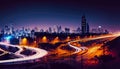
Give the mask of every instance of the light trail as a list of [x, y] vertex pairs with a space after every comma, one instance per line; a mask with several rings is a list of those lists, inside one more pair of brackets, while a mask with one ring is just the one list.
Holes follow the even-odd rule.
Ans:
[[87, 51], [89, 49], [87, 47], [83, 47], [82, 45], [82, 47], [78, 47], [71, 44], [73, 42], [78, 42], [87, 41], [100, 39], [112, 37], [116, 37], [120, 36], [120, 32], [118, 33], [117, 33], [110, 35], [103, 36], [92, 38], [87, 38], [79, 40], [72, 41], [68, 42], [68, 45], [73, 48], [77, 50], [73, 53], [71, 54], [76, 54], [82, 51]]
[[0, 51], [4, 52], [1, 54], [0, 55], [1, 56], [5, 55], [5, 54], [9, 52], [2, 50], [0, 47]]
[[76, 51], [71, 54], [75, 54], [80, 52], [84, 50], [84, 51], [88, 49], [87, 47], [78, 47], [71, 45], [71, 42], [73, 41], [69, 42], [68, 41], [68, 45], [76, 50]]
[[89, 38], [78, 40], [72, 41], [72, 42], [85, 41], [95, 40], [100, 39], [113, 37], [116, 37], [120, 36], [120, 33], [115, 33], [115, 34], [103, 36], [93, 38]]
[[[21, 57], [19, 58], [12, 59], [6, 60], [2, 60], [1, 59], [0, 64], [2, 63], [6, 64], [4, 63], [12, 63], [25, 62], [27, 63], [29, 61], [35, 60], [40, 58], [48, 54], [48, 52], [47, 51], [42, 49], [36, 48], [25, 46], [23, 46], [27, 49], [32, 50], [30, 51], [34, 51], [37, 52], [33, 55], [29, 56], [27, 56], [20, 54], [23, 50], [23, 48], [21, 46], [17, 45], [13, 45], [2, 42], [0, 42], [1, 45], [9, 46], [13, 47], [17, 47], [19, 50], [13, 54], [15, 54], [16, 55]], [[79, 40], [72, 41], [68, 42], [68, 45], [76, 50], [76, 51], [71, 54], [75, 54], [83, 51], [87, 51], [89, 49], [86, 47], [82, 47], [84, 46], [80, 47], [77, 47], [71, 44], [72, 42], [76, 42], [81, 41], [79, 42], [86, 41], [95, 40], [99, 39], [112, 37], [116, 37], [120, 36], [120, 33], [115, 34], [109, 35], [99, 37], [91, 38], [87, 38]]]
[[22, 47], [18, 46], [20, 45], [15, 45], [7, 44], [3, 42], [0, 42], [1, 45], [10, 46], [14, 47], [18, 47], [20, 49], [14, 54], [22, 56], [22, 58], [18, 58], [6, 60], [1, 60], [0, 63], [5, 63], [3, 64], [8, 63], [13, 63], [17, 62], [15, 63], [21, 62], [25, 62], [26, 60], [26, 63], [29, 61], [35, 60], [40, 58], [48, 54], [48, 52], [47, 51], [42, 49], [36, 48], [25, 46], [26, 49], [29, 49], [36, 52], [34, 55], [28, 56], [27, 56], [20, 54], [23, 50]]
[[77, 47], [73, 45], [71, 45], [71, 42], [75, 42], [76, 41], [71, 41], [67, 43], [69, 44], [68, 45], [76, 50], [76, 51], [71, 54], [75, 54], [78, 53], [82, 51], [87, 51], [89, 49], [86, 47]]

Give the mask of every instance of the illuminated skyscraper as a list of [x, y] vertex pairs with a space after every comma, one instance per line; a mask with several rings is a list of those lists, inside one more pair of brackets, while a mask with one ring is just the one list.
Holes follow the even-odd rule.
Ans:
[[65, 28], [65, 33], [70, 33], [70, 28]]
[[80, 27], [78, 27], [76, 31], [78, 33], [82, 32], [81, 31]]
[[62, 29], [61, 26], [56, 26], [57, 28], [57, 33], [61, 33]]
[[98, 26], [98, 33], [104, 33], [102, 27], [103, 26]]
[[86, 23], [86, 19], [85, 16], [82, 16], [81, 26], [82, 30], [82, 34], [89, 33], [89, 25], [90, 24]]
[[89, 24], [87, 22], [87, 26], [86, 29], [87, 27], [87, 32], [85, 33], [89, 33]]
[[49, 27], [48, 32], [51, 33], [52, 33], [52, 29], [53, 28]]

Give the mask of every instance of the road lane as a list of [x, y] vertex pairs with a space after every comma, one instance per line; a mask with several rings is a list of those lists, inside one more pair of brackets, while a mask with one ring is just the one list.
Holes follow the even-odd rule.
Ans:
[[82, 51], [87, 51], [88, 49], [88, 48], [83, 46], [79, 47], [75, 46], [70, 43], [75, 42], [80, 42], [87, 41], [100, 39], [112, 37], [116, 37], [120, 36], [120, 33], [115, 33], [115, 34], [103, 36], [92, 38], [86, 38], [79, 40], [72, 41], [68, 42], [68, 45], [73, 48], [77, 50], [73, 53], [71, 54], [76, 54]]
[[24, 62], [24, 64], [26, 60], [26, 63], [29, 61], [35, 60], [41, 58], [49, 53], [47, 51], [42, 49], [36, 48], [25, 46], [23, 46], [27, 49], [28, 49], [32, 50], [36, 52], [34, 55], [28, 56], [27, 56], [20, 54], [23, 50], [22, 47], [18, 46], [20, 45], [15, 45], [7, 44], [3, 42], [0, 42], [1, 45], [10, 46], [14, 47], [18, 47], [20, 49], [16, 52], [14, 53], [17, 55], [19, 55], [23, 57], [13, 59], [5, 60], [1, 60], [0, 63], [5, 63], [3, 64], [8, 63], [15, 63], [16, 61], [16, 63], [20, 62]]

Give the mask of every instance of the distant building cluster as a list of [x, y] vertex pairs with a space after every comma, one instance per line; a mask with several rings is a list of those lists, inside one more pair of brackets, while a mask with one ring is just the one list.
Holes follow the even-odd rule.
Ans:
[[4, 34], [5, 36], [10, 35], [15, 37], [18, 38], [21, 36], [27, 36], [25, 37], [30, 36], [31, 37], [32, 36], [32, 32], [29, 28], [27, 29], [23, 27], [21, 28], [23, 29], [16, 29], [15, 31], [14, 27], [10, 26], [6, 26], [1, 30], [1, 34]]
[[105, 30], [101, 27], [103, 26], [98, 26], [98, 28], [94, 28], [90, 30], [90, 27], [88, 22], [87, 24], [86, 17], [83, 15], [81, 19], [81, 28], [79, 27], [75, 30], [73, 30], [73, 33], [88, 34], [91, 33], [102, 34], [104, 33], [107, 34], [110, 32], [107, 30]]
[[[102, 27], [100, 26], [97, 27], [99, 28], [93, 29], [90, 30], [89, 24], [87, 22], [85, 16], [82, 16], [81, 21], [81, 27], [76, 28], [75, 30], [71, 30], [71, 29], [67, 27], [63, 29], [62, 30], [62, 26], [58, 26], [56, 25], [52, 27], [48, 27], [48, 29], [47, 30], [41, 29], [40, 29], [36, 27], [34, 29], [26, 28], [22, 27], [21, 29], [14, 29], [14, 27], [12, 26], [7, 26], [7, 25], [1, 30], [1, 34], [7, 35], [11, 35], [17, 38], [22, 37], [20, 36], [30, 37], [34, 37], [34, 33], [36, 32], [45, 33], [64, 33], [71, 34], [69, 33], [82, 34], [97, 33], [110, 33], [106, 30], [102, 29]], [[70, 32], [71, 31], [73, 32]]]
[[98, 26], [98, 27], [91, 30], [92, 33], [106, 33], [106, 34], [110, 32], [107, 30], [105, 30], [101, 27], [103, 26]]

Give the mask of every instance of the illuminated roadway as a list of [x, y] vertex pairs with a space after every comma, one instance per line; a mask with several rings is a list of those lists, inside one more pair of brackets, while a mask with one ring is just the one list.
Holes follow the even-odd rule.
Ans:
[[76, 51], [71, 54], [73, 54], [80, 53], [78, 52], [85, 51], [86, 49], [86, 52], [88, 48], [86, 47], [77, 47], [71, 44], [73, 42], [74, 42], [76, 41], [72, 41], [67, 43], [69, 44], [68, 45], [76, 50]]
[[[34, 51], [37, 52], [33, 55], [27, 56], [20, 54], [23, 50], [23, 49], [21, 46], [17, 45], [13, 45], [2, 42], [0, 42], [1, 45], [9, 46], [13, 47], [17, 47], [19, 50], [17, 52], [13, 53], [21, 58], [10, 59], [8, 60], [0, 60], [0, 65], [2, 63], [6, 64], [11, 63], [17, 63], [22, 62], [20, 63], [25, 62], [26, 63], [30, 61], [30, 62], [43, 57], [44, 56], [48, 54], [48, 52], [47, 51], [42, 49], [36, 48], [25, 46], [23, 46], [27, 49], [32, 50], [30, 51]], [[68, 45], [76, 50], [76, 51], [72, 53], [74, 54], [78, 53], [82, 51], [86, 51], [89, 49], [86, 47], [77, 47], [71, 44], [72, 42], [76, 42], [80, 41], [80, 42], [84, 41], [95, 40], [99, 39], [112, 37], [116, 37], [120, 36], [120, 33], [118, 33], [116, 34], [103, 36], [99, 37], [91, 38], [87, 38], [79, 40], [72, 41], [68, 42]]]
[[0, 51], [4, 53], [0, 54], [0, 56], [2, 56], [6, 54], [7, 53], [9, 53], [5, 51], [0, 48]]
[[68, 45], [76, 50], [76, 51], [71, 54], [76, 54], [82, 51], [83, 51], [87, 52], [88, 48], [83, 46], [79, 47], [75, 46], [70, 43], [75, 42], [81, 42], [86, 41], [95, 40], [99, 39], [112, 37], [116, 37], [120, 36], [120, 33], [115, 33], [115, 34], [103, 36], [92, 38], [87, 38], [79, 40], [72, 41], [68, 42]]
[[12, 45], [2, 42], [0, 42], [1, 45], [10, 46], [14, 47], [18, 47], [19, 49], [16, 53], [15, 51], [15, 55], [20, 56], [20, 58], [11, 59], [7, 60], [0, 60], [0, 63], [5, 63], [3, 64], [7, 63], [5, 64], [11, 63], [15, 63], [22, 62], [20, 63], [24, 62], [24, 64], [26, 60], [26, 63], [30, 61], [38, 59], [46, 55], [47, 55], [47, 51], [42, 49], [36, 48], [25, 46], [23, 46], [27, 49], [29, 49], [36, 52], [34, 55], [27, 56], [20, 54], [23, 50], [23, 48], [18, 45]]

